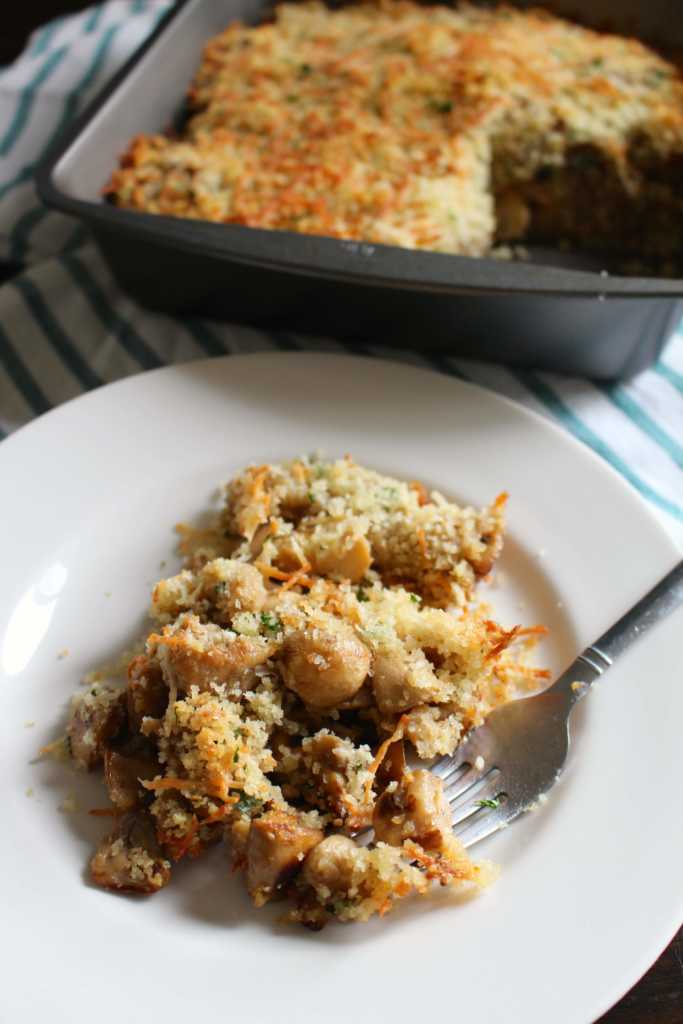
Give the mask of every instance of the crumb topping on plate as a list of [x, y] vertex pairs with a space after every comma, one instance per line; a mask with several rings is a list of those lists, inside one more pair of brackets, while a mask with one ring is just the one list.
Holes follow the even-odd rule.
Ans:
[[388, 912], [398, 898], [426, 892], [432, 882], [455, 887], [484, 885], [496, 874], [490, 865], [473, 863], [453, 834], [441, 779], [416, 763], [453, 752], [466, 732], [482, 722], [490, 710], [545, 675], [525, 663], [524, 653], [542, 629], [500, 626], [473, 599], [477, 579], [489, 572], [502, 547], [506, 494], [482, 509], [462, 508], [416, 482], [403, 482], [359, 466], [349, 457], [330, 462], [313, 455], [281, 464], [250, 466], [228, 483], [222, 508], [209, 528], [181, 527], [182, 570], [154, 586], [150, 612], [155, 624], [128, 665], [125, 687], [99, 677], [74, 697], [67, 735], [69, 756], [86, 771], [102, 766], [115, 820], [91, 861], [92, 880], [110, 890], [153, 893], [169, 882], [174, 861], [200, 855], [209, 844], [226, 839], [257, 908], [275, 897], [289, 898], [288, 919], [319, 929], [332, 917], [349, 922]]

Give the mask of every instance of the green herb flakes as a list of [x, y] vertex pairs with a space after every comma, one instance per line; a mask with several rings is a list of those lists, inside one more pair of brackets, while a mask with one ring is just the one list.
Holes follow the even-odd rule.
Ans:
[[260, 616], [260, 620], [263, 627], [269, 632], [274, 634], [280, 632], [283, 626], [277, 616], [270, 612], [262, 612]]
[[451, 99], [433, 98], [429, 100], [428, 106], [435, 112], [444, 114], [449, 113], [453, 110], [453, 103]]
[[250, 812], [260, 809], [262, 805], [262, 801], [245, 793], [240, 790], [239, 799], [235, 807], [236, 811], [244, 815], [250, 814]]

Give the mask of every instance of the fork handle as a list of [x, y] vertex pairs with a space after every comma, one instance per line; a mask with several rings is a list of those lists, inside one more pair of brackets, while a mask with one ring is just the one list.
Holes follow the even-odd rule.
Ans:
[[683, 561], [681, 561], [651, 590], [642, 598], [597, 640], [582, 652], [551, 688], [551, 690], [564, 691], [572, 704], [584, 696], [592, 683], [602, 675], [622, 653], [628, 649], [642, 635], [664, 619], [683, 603]]

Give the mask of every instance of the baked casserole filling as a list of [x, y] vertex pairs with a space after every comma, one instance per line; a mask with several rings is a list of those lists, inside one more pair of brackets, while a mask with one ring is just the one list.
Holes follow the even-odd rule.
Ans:
[[318, 929], [329, 920], [364, 921], [412, 893], [424, 893], [436, 882], [445, 887], [479, 889], [494, 877], [492, 866], [473, 863], [453, 831], [443, 780], [429, 770], [430, 759], [452, 753], [467, 732], [482, 722], [491, 709], [547, 675], [524, 657], [542, 629], [502, 628], [473, 598], [478, 579], [489, 574], [503, 544], [505, 494], [483, 509], [457, 506], [437, 492], [365, 469], [348, 457], [335, 461], [307, 456], [287, 463], [251, 466], [227, 484], [224, 507], [209, 528], [181, 530], [184, 568], [154, 587], [151, 610], [154, 626], [127, 664], [126, 679], [95, 672], [73, 700], [65, 744], [71, 758], [85, 770], [102, 768], [111, 806], [98, 810], [114, 822], [90, 861], [94, 882], [113, 891], [153, 894], [169, 882], [173, 864], [225, 838], [256, 907], [276, 898], [288, 898], [287, 919]]
[[682, 199], [678, 183], [683, 165], [683, 84], [676, 67], [635, 39], [595, 32], [542, 11], [460, 4], [456, 8], [386, 1], [332, 10], [317, 2], [280, 4], [271, 23], [254, 26], [235, 23], [209, 42], [188, 96], [188, 117], [179, 135], [141, 135], [134, 139], [106, 189], [111, 200], [124, 209], [473, 256], [488, 255], [503, 243], [550, 242], [621, 254], [665, 270], [681, 249]]

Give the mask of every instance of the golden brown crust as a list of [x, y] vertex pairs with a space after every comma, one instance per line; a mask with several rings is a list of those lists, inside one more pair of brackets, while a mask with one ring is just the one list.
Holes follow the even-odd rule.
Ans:
[[[233, 24], [209, 42], [189, 93], [190, 118], [179, 138], [139, 135], [131, 143], [106, 191], [119, 206], [148, 212], [471, 255], [487, 254], [496, 241], [551, 237], [663, 256], [680, 248], [683, 207], [676, 186], [683, 147], [683, 84], [676, 68], [636, 40], [594, 32], [541, 11], [459, 4], [456, 9], [385, 1], [331, 11], [319, 3], [280, 4], [273, 22], [256, 27]], [[588, 191], [597, 193], [597, 202], [582, 202]]]

